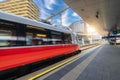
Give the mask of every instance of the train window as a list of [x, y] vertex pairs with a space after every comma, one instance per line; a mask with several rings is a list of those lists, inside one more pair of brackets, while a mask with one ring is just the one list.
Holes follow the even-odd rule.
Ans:
[[8, 46], [9, 44], [7, 37], [8, 38], [11, 36], [9, 32], [0, 31], [0, 46]]
[[8, 46], [12, 46], [14, 41], [14, 44], [17, 38], [14, 36], [12, 36], [12, 31], [4, 30], [0, 30], [0, 46], [3, 47]]
[[26, 40], [25, 35], [26, 37], [25, 30], [25, 25], [24, 24], [20, 24], [7, 21], [1, 20], [0, 23], [0, 46], [22, 46], [26, 45]]
[[33, 45], [47, 45], [48, 43], [47, 35], [44, 33], [37, 33], [35, 38], [33, 38]]
[[51, 39], [53, 44], [62, 44], [62, 33], [54, 31], [51, 31], [51, 35], [52, 39]]
[[72, 39], [72, 43], [77, 44], [79, 43], [79, 40], [77, 35], [73, 33], [72, 35], [73, 41]]
[[64, 34], [65, 37], [64, 38], [65, 43], [67, 44], [72, 43], [71, 40], [72, 42], [71, 38], [71, 34]]
[[32, 45], [32, 41], [33, 35], [32, 33], [26, 33], [26, 45]]
[[54, 35], [52, 35], [52, 43], [55, 44], [61, 44], [62, 40], [61, 40], [60, 36]]
[[[39, 28], [34, 26], [27, 26], [27, 37], [26, 35], [27, 41], [27, 45], [45, 45], [49, 44], [48, 40], [47, 36], [48, 38], [47, 34], [47, 30], [43, 28]], [[31, 33], [33, 34], [30, 34]], [[32, 42], [32, 43], [31, 44], [31, 42]]]

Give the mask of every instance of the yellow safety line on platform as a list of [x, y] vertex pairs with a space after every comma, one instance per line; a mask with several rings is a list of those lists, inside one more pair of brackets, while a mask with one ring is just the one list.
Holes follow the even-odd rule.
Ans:
[[74, 60], [81, 56], [82, 55], [78, 56], [76, 58], [76, 56], [64, 62], [53, 67], [49, 69], [44, 71], [41, 73], [30, 78], [27, 80], [34, 80], [34, 79], [44, 75], [47, 73], [48, 73], [64, 65], [65, 64]]

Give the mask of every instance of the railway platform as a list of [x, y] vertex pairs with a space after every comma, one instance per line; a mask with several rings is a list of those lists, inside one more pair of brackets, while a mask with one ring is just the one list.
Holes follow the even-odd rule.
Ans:
[[[40, 73], [38, 72], [39, 73], [32, 75], [34, 74], [32, 74], [28, 76], [28, 74], [26, 79], [26, 76], [16, 79], [17, 80], [24, 80], [22, 79], [27, 80], [25, 79], [32, 80], [120, 80], [120, 68], [119, 70], [120, 66], [120, 46], [116, 45], [113, 46], [108, 44], [104, 44], [99, 46], [98, 46], [82, 52], [82, 53], [77, 55], [77, 58], [73, 60], [68, 63], [63, 64], [61, 67], [57, 68], [54, 67], [56, 66], [53, 66], [47, 70], [44, 71]], [[59, 65], [58, 63], [57, 66]]]

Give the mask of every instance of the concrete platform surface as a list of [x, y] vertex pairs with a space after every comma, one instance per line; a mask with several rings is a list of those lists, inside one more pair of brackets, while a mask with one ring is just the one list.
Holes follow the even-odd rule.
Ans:
[[90, 51], [86, 52], [87, 54], [78, 59], [62, 68], [56, 71], [54, 71], [43, 76], [36, 79], [37, 80], [120, 80], [120, 46], [116, 45], [117, 46], [112, 46], [108, 44], [103, 44], [105, 45], [102, 45], [93, 49]]

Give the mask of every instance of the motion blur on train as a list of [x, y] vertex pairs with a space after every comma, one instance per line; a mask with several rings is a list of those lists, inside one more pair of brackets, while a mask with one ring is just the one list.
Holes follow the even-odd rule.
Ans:
[[[78, 43], [78, 40], [76, 34], [72, 32], [69, 28], [64, 28], [56, 27], [51, 25], [26, 18], [11, 14], [6, 12], [0, 11], [0, 75], [3, 71], [3, 73], [7, 71], [13, 70], [14, 71], [22, 67], [24, 67], [27, 65], [27, 66], [37, 62], [63, 55], [68, 55], [75, 52], [79, 52], [80, 50]], [[25, 68], [21, 68], [23, 69]]]

